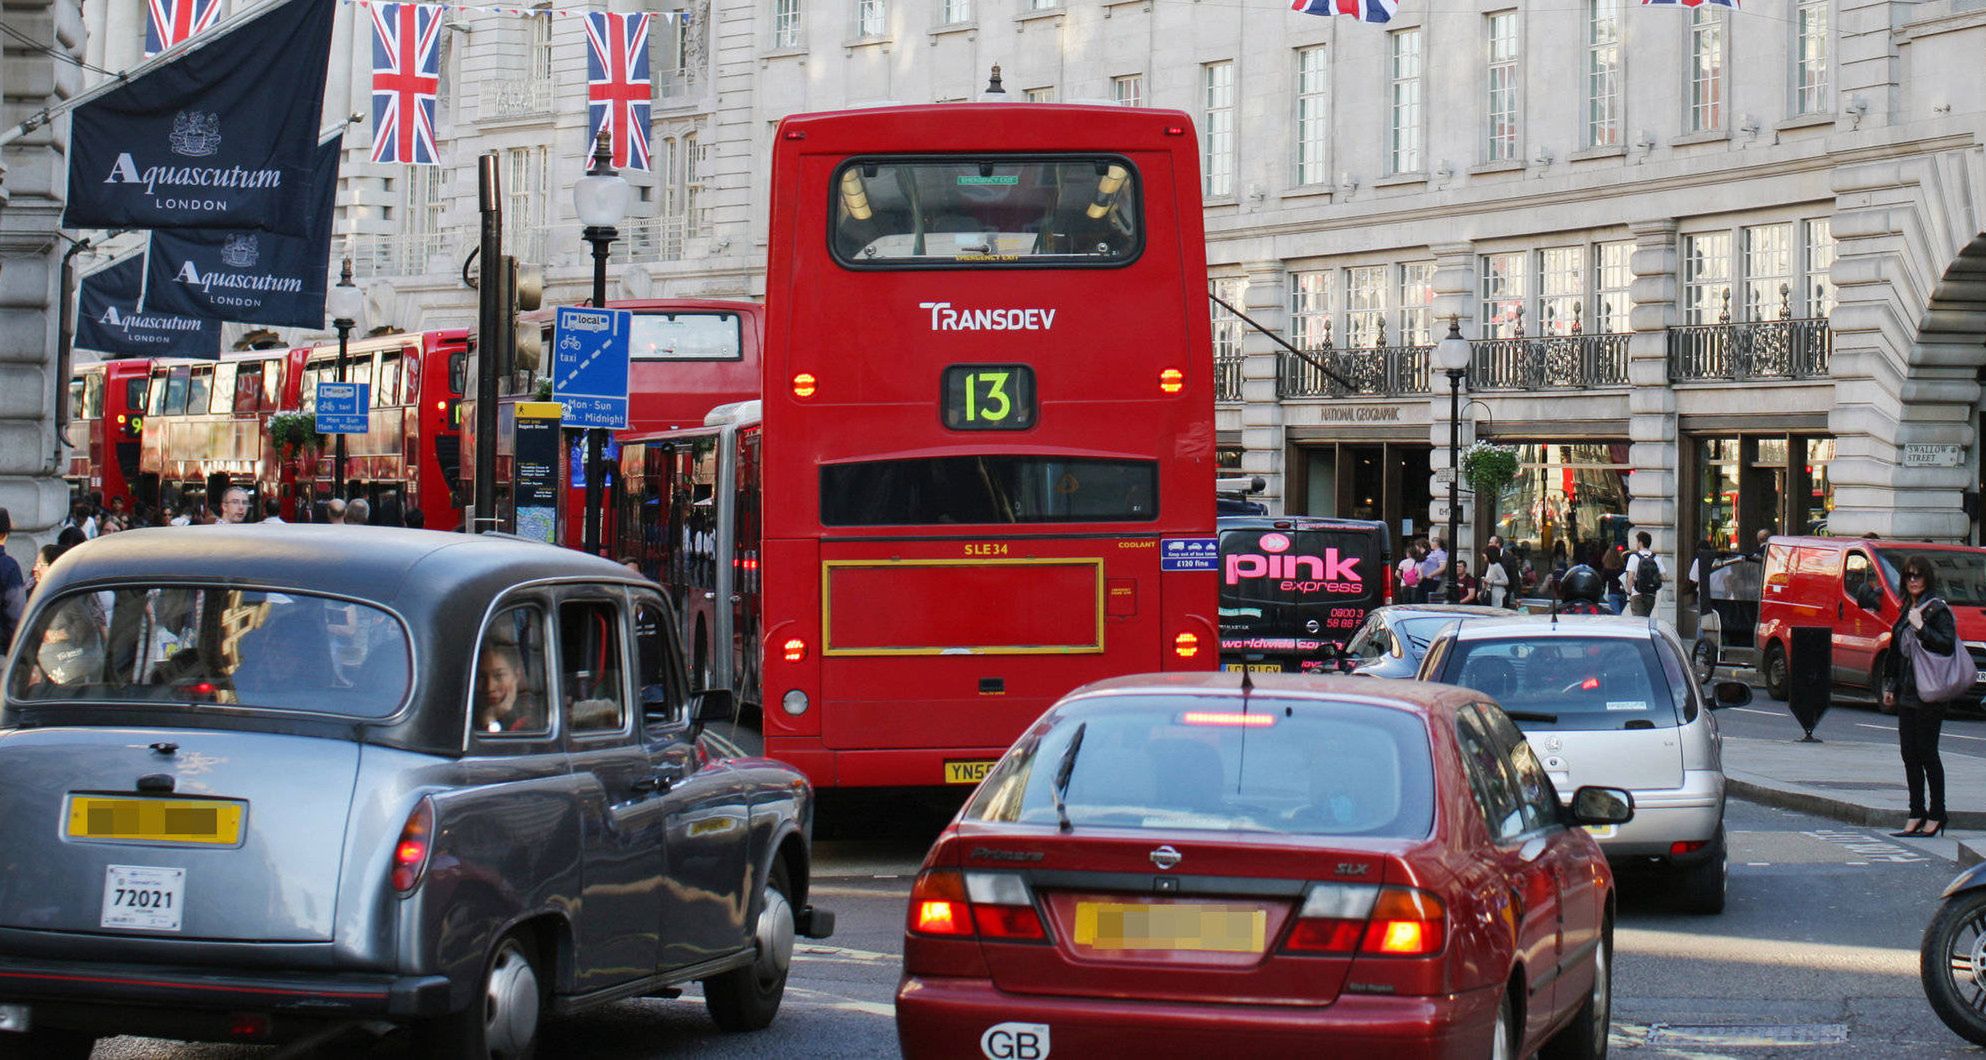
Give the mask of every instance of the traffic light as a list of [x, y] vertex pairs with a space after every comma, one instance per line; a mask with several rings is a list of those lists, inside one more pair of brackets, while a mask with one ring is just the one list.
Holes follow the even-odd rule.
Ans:
[[540, 266], [520, 262], [506, 255], [505, 296], [514, 328], [512, 371], [535, 373], [543, 360], [542, 324], [536, 321], [517, 321], [517, 314], [535, 311], [542, 305], [543, 273]]

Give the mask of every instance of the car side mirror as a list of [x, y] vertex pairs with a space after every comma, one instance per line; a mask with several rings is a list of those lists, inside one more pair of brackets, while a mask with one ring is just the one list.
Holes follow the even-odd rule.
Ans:
[[1733, 680], [1717, 681], [1713, 687], [1711, 705], [1712, 709], [1744, 706], [1752, 702], [1753, 698], [1751, 687], [1744, 682]]
[[711, 688], [692, 693], [691, 718], [694, 725], [700, 726], [713, 722], [727, 722], [733, 720], [736, 713], [736, 700], [733, 691], [727, 688]]
[[1865, 582], [1858, 590], [1855, 598], [1858, 606], [1867, 611], [1874, 613], [1879, 613], [1881, 608], [1881, 595], [1876, 586]]
[[1634, 816], [1633, 794], [1624, 789], [1583, 785], [1575, 791], [1571, 805], [1571, 815], [1575, 823], [1581, 825], [1616, 825], [1628, 823]]

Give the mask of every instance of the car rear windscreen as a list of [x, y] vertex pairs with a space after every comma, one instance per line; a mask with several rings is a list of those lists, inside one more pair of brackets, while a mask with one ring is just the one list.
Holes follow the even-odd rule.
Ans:
[[[1376, 532], [1360, 529], [1278, 529], [1232, 528], [1220, 532], [1222, 578], [1218, 613], [1224, 633], [1293, 636], [1301, 633], [1346, 639], [1363, 623], [1366, 611], [1382, 604], [1384, 552]], [[1306, 623], [1315, 619], [1319, 629], [1309, 632]]]
[[1686, 692], [1667, 678], [1652, 641], [1644, 638], [1556, 636], [1456, 642], [1443, 665], [1440, 680], [1477, 690], [1493, 698], [1525, 730], [1607, 730], [1633, 728], [1669, 728], [1679, 726]]
[[[968, 819], [1055, 825], [1054, 779], [1066, 760], [1071, 765], [1065, 806], [1072, 826], [1166, 830], [1187, 829], [1319, 835], [1419, 838], [1430, 833], [1434, 786], [1428, 738], [1423, 720], [1408, 712], [1363, 704], [1252, 696], [1244, 712], [1239, 696], [1125, 695], [1085, 700], [1030, 731], [990, 772], [964, 813]], [[1070, 747], [1080, 727], [1083, 739], [1070, 760]]]
[[411, 678], [411, 650], [406, 629], [392, 614], [364, 604], [306, 594], [210, 587], [119, 585], [96, 591], [71, 592], [41, 611], [34, 625], [22, 632], [7, 688], [13, 702], [202, 707], [220, 705], [375, 718], [393, 714], [406, 698]]

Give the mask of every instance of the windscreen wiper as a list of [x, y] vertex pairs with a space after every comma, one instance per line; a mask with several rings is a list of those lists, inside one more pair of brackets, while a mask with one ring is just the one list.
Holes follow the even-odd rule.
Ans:
[[1086, 721], [1078, 726], [1058, 765], [1051, 789], [1061, 832], [1072, 832], [1072, 824], [1067, 814], [1065, 800], [1075, 761], [1081, 747], [1086, 730]]
[[1514, 721], [1526, 721], [1544, 723], [1556, 723], [1560, 719], [1557, 714], [1537, 712], [1515, 711], [1505, 709], [1505, 714]]

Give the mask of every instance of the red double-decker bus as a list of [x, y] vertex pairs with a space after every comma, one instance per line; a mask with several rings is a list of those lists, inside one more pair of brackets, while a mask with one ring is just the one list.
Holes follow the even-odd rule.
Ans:
[[758, 705], [766, 753], [801, 766], [820, 787], [971, 784], [1045, 706], [1079, 684], [1113, 674], [1217, 665], [1213, 386], [1196, 146], [1190, 119], [1176, 112], [1106, 107], [964, 104], [794, 116], [782, 121], [775, 139], [762, 423], [749, 407], [720, 412], [710, 428], [631, 442], [622, 455], [631, 539], [661, 547], [666, 582], [695, 572], [690, 592], [731, 608], [741, 654], [730, 680]]
[[69, 379], [69, 408], [64, 438], [70, 449], [66, 475], [76, 501], [97, 493], [106, 506], [121, 498], [128, 504], [135, 500], [133, 488], [139, 473], [141, 442], [151, 361], [144, 358], [101, 362], [77, 367]]
[[[298, 503], [311, 503], [337, 495], [337, 484], [342, 478], [349, 496], [365, 496], [376, 515], [419, 511], [427, 529], [454, 530], [460, 525], [461, 402], [467, 372], [468, 332], [462, 328], [411, 333], [396, 333], [347, 342], [343, 381], [370, 384], [370, 426], [366, 434], [346, 436], [345, 465], [336, 468], [335, 450], [329, 439], [298, 472], [295, 492]], [[335, 342], [310, 348], [302, 358], [294, 408], [314, 414], [316, 383], [339, 380], [339, 347]]]
[[259, 499], [277, 488], [282, 470], [268, 443], [266, 421], [272, 413], [294, 407], [295, 375], [302, 351], [277, 348], [230, 352], [217, 361], [170, 359], [151, 360], [136, 493], [142, 502], [184, 508], [193, 503], [217, 504], [220, 492], [233, 485], [250, 489]]

